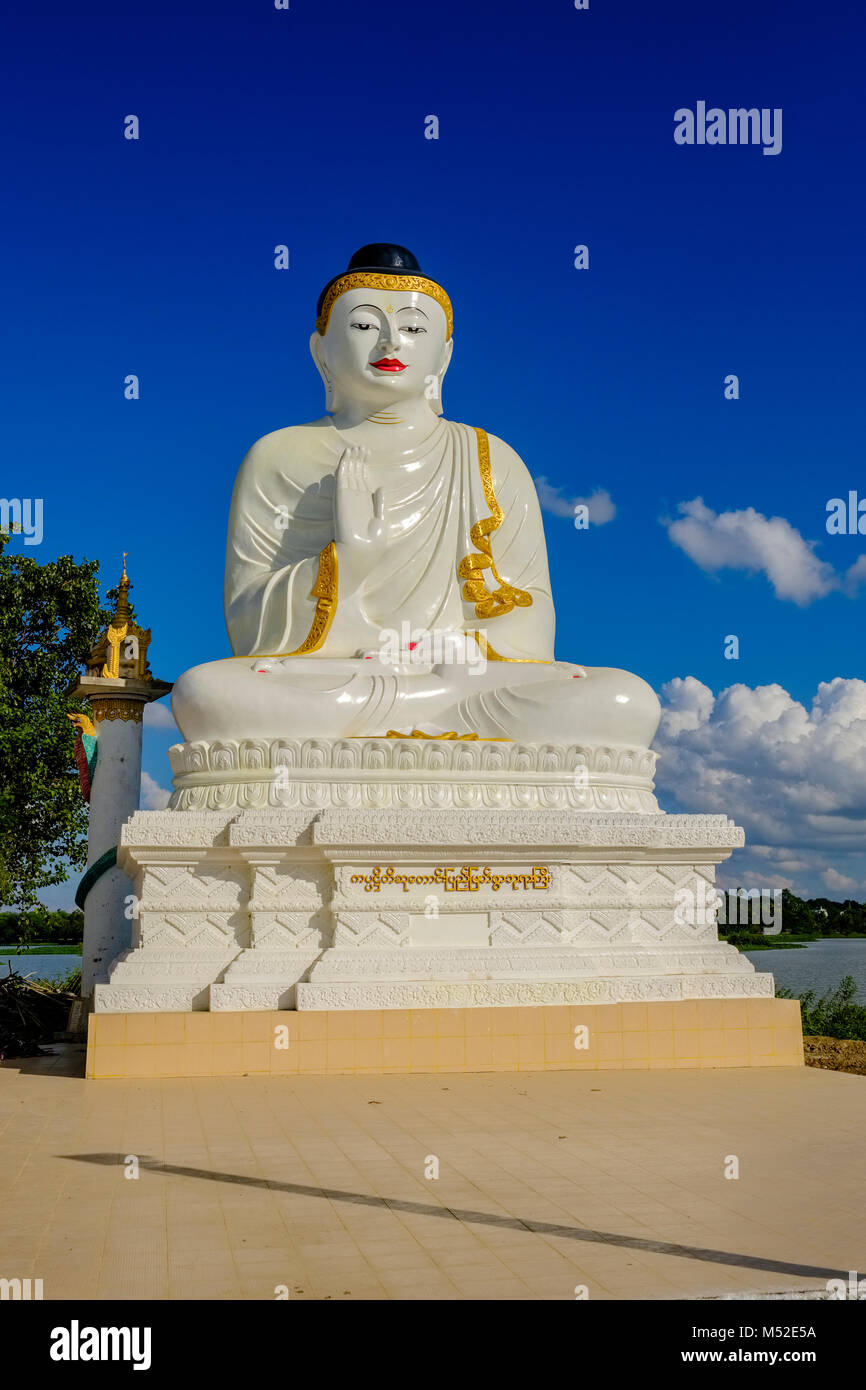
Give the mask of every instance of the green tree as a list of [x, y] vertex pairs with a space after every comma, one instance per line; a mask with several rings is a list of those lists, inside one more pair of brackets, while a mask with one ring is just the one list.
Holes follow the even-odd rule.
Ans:
[[9, 550], [10, 536], [0, 531], [0, 904], [19, 907], [35, 906], [39, 890], [67, 879], [69, 867], [82, 868], [86, 861], [87, 808], [81, 796], [73, 756], [75, 734], [65, 714], [74, 710], [89, 712], [88, 704], [68, 699], [64, 692], [78, 676], [95, 639], [111, 617], [116, 590], [107, 595], [111, 608], [101, 608], [98, 595], [98, 564], [66, 555], [44, 564], [26, 553]]
[[782, 890], [782, 931], [796, 935], [801, 934], [821, 933], [821, 920], [815, 916], [808, 902], [801, 899], [787, 889]]
[[856, 935], [862, 934], [866, 928], [866, 912], [863, 905], [854, 900], [846, 900], [844, 904], [840, 915], [839, 930], [845, 934]]
[[866, 1006], [857, 1002], [857, 986], [854, 978], [849, 975], [843, 978], [837, 989], [817, 999], [814, 991], [806, 991], [797, 997], [787, 988], [777, 988], [777, 998], [800, 998], [803, 1032], [807, 1035], [849, 1039], [866, 1040]]

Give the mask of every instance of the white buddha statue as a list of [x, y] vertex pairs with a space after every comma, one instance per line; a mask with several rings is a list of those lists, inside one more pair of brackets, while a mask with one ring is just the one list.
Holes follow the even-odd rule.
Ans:
[[389, 243], [363, 247], [321, 294], [311, 352], [326, 387], [326, 413], [321, 419], [269, 433], [252, 447], [241, 466], [231, 503], [225, 585], [226, 622], [234, 656], [187, 670], [175, 684], [171, 705], [185, 740], [416, 735], [648, 747], [660, 719], [657, 697], [643, 680], [625, 671], [554, 661], [554, 612], [540, 509], [530, 472], [509, 445], [482, 430], [441, 418], [442, 383], [452, 355], [452, 308], [444, 288], [422, 274], [413, 254]]

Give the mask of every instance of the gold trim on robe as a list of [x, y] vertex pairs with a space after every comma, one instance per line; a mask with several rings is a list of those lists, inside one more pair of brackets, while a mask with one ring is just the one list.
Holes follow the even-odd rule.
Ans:
[[468, 634], [474, 639], [482, 655], [486, 660], [496, 662], [506, 662], [520, 664], [555, 664], [551, 661], [538, 658], [526, 658], [506, 657], [495, 650], [489, 642], [484, 634], [477, 630]]
[[317, 599], [316, 607], [310, 629], [302, 644], [291, 652], [271, 653], [250, 653], [230, 659], [239, 660], [272, 657], [286, 657], [309, 654], [320, 649], [324, 644], [336, 613], [338, 594], [338, 560], [336, 546], [333, 540], [320, 551], [319, 566], [316, 581], [311, 591], [311, 596]]
[[[506, 614], [515, 608], [531, 606], [533, 601], [529, 593], [511, 585], [498, 574], [493, 557], [489, 536], [500, 527], [504, 519], [504, 513], [497, 500], [493, 486], [488, 435], [483, 429], [475, 428], [477, 440], [479, 469], [486, 502], [491, 515], [477, 522], [471, 527], [470, 536], [479, 553], [471, 553], [458, 562], [457, 575], [466, 581], [463, 587], [463, 597], [475, 603], [475, 613], [478, 618], [491, 619]], [[488, 568], [499, 586], [493, 593], [488, 589], [482, 572]]]

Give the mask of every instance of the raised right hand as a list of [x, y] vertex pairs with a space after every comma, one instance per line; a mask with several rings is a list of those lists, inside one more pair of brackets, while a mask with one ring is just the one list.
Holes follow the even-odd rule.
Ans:
[[371, 492], [368, 477], [369, 450], [362, 446], [350, 446], [343, 451], [335, 474], [334, 529], [340, 575], [340, 585], [344, 592], [352, 593], [370, 573], [384, 552], [387, 532], [384, 514], [384, 494], [381, 488]]

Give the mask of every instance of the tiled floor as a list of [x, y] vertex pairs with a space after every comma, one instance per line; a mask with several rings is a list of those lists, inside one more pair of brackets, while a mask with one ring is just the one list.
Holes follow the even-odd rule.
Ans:
[[[579, 1285], [593, 1298], [685, 1298], [753, 1290], [820, 1287], [834, 1274], [866, 1270], [866, 1204], [863, 1199], [866, 1078], [809, 1069], [363, 1076], [83, 1081], [83, 1052], [69, 1049], [53, 1057], [0, 1065], [0, 1278], [40, 1278], [49, 1298], [272, 1299], [282, 1285], [293, 1299], [573, 1299]], [[138, 1159], [139, 1178], [124, 1177], [127, 1155]], [[740, 1163], [738, 1179], [724, 1177], [734, 1158]]]

